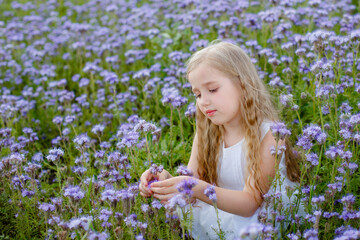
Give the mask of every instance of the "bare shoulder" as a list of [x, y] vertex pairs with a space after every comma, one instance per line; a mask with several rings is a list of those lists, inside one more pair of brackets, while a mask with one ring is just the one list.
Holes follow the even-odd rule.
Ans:
[[281, 145], [285, 145], [284, 141], [281, 141], [277, 142], [270, 129], [265, 135], [260, 145], [260, 154], [262, 161], [261, 167], [264, 172], [268, 174], [273, 175], [275, 174], [275, 158], [271, 153], [271, 148], [273, 147], [275, 148], [276, 146], [280, 147]]

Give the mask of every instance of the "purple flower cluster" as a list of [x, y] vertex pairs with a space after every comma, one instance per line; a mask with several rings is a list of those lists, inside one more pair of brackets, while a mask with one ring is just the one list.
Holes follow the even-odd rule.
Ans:
[[194, 193], [192, 190], [194, 186], [198, 184], [198, 181], [190, 176], [179, 183], [176, 187], [180, 194], [181, 194], [187, 199], [191, 198]]
[[312, 148], [313, 144], [312, 142], [315, 140], [318, 144], [322, 144], [325, 143], [327, 136], [327, 134], [323, 132], [322, 131], [320, 127], [314, 124], [311, 124], [311, 125], [305, 128], [303, 132], [303, 134], [298, 140], [296, 145], [303, 148], [305, 150], [309, 150]]
[[168, 87], [170, 88], [163, 88], [162, 90], [162, 94], [163, 98], [161, 100], [164, 105], [166, 104], [170, 104], [172, 107], [176, 108], [180, 108], [186, 104], [188, 100], [186, 97], [181, 96], [179, 91], [177, 88], [173, 87]]
[[211, 185], [210, 185], [204, 190], [204, 194], [214, 203], [216, 203], [217, 199], [215, 188], [215, 186]]
[[81, 186], [70, 186], [66, 187], [64, 192], [64, 196], [70, 198], [72, 201], [77, 202], [81, 200], [85, 196], [83, 192], [80, 187]]
[[161, 173], [163, 170], [164, 169], [162, 165], [157, 166], [156, 164], [152, 164], [150, 168], [149, 169], [150, 173], [156, 176], [156, 175]]
[[50, 161], [53, 162], [57, 162], [60, 158], [61, 157], [64, 155], [64, 151], [63, 150], [58, 148], [54, 148], [54, 149], [49, 150], [49, 156], [48, 154], [46, 158]]
[[282, 140], [283, 140], [292, 133], [291, 132], [291, 131], [287, 129], [285, 124], [281, 122], [279, 122], [271, 125], [271, 127], [272, 133], [275, 138], [277, 141]]
[[193, 172], [185, 166], [184, 165], [180, 165], [177, 169], [176, 173], [180, 175], [187, 176], [191, 176], [189, 177], [193, 176]]
[[252, 223], [248, 226], [243, 228], [242, 227], [238, 234], [239, 238], [236, 239], [242, 239], [248, 237], [252, 239], [255, 239], [260, 236], [265, 239], [270, 238], [275, 232], [276, 234], [276, 229], [269, 225], [264, 225], [260, 223]]
[[196, 112], [196, 107], [194, 103], [192, 101], [188, 106], [186, 111], [185, 112], [185, 116], [189, 118], [191, 118], [195, 116]]
[[43, 203], [39, 205], [38, 208], [43, 211], [46, 212], [51, 212], [55, 210], [55, 206], [53, 204], [47, 203]]

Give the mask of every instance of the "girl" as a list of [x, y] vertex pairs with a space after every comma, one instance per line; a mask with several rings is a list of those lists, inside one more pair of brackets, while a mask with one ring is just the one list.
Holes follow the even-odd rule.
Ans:
[[[286, 140], [276, 141], [270, 130], [270, 126], [279, 120], [268, 93], [263, 83], [258, 76], [256, 69], [247, 55], [240, 47], [228, 42], [214, 42], [207, 47], [193, 54], [187, 64], [187, 76], [196, 97], [196, 133], [194, 139], [188, 167], [193, 173], [198, 183], [193, 189], [193, 198], [196, 202], [193, 211], [193, 223], [192, 236], [196, 239], [218, 238], [213, 228], [218, 230], [216, 213], [211, 201], [203, 192], [211, 184], [215, 184], [215, 188], [221, 228], [226, 234], [226, 239], [231, 239], [237, 236], [239, 229], [248, 226], [251, 222], [256, 222], [264, 196], [270, 190], [271, 182], [278, 168], [284, 180], [281, 187], [283, 197], [291, 201], [286, 195], [286, 187], [296, 187], [296, 183], [299, 179], [299, 168], [291, 148]], [[176, 186], [189, 176], [181, 176], [173, 177], [165, 170], [155, 177], [148, 170], [143, 173], [139, 187], [141, 195], [147, 197], [152, 195], [161, 201], [165, 202], [178, 193]], [[286, 146], [285, 154], [282, 154], [281, 161], [277, 162], [270, 150], [274, 146]], [[155, 178], [160, 179], [148, 188], [148, 183]]]

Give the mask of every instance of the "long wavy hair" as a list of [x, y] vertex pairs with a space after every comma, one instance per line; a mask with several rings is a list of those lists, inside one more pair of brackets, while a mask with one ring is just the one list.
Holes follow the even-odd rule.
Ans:
[[[241, 125], [244, 130], [244, 135], [247, 146], [247, 169], [246, 173], [247, 185], [251, 190], [257, 189], [262, 195], [266, 193], [271, 183], [265, 185], [261, 183], [262, 174], [260, 170], [261, 159], [260, 156], [260, 149], [261, 125], [264, 120], [279, 121], [278, 115], [271, 100], [270, 95], [261, 79], [259, 77], [255, 67], [248, 55], [238, 46], [232, 43], [215, 40], [209, 46], [194, 53], [187, 62], [187, 78], [189, 77], [189, 73], [195, 69], [203, 62], [228, 75], [233, 79], [234, 86], [238, 88], [241, 98], [240, 103]], [[224, 129], [221, 125], [215, 125], [202, 113], [197, 104], [196, 119], [196, 132], [198, 140], [198, 173], [201, 180], [218, 185], [218, 160], [221, 154], [220, 147], [222, 146]], [[293, 181], [299, 181], [300, 172], [297, 159], [290, 144], [288, 139], [285, 139], [286, 148], [285, 155], [285, 161], [288, 178]], [[253, 175], [254, 181], [251, 185], [249, 181], [248, 175]]]

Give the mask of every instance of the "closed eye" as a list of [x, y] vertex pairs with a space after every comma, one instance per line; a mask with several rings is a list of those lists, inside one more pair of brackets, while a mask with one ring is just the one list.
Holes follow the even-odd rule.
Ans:
[[219, 89], [217, 88], [213, 89], [210, 89], [209, 92], [213, 93], [217, 91]]

